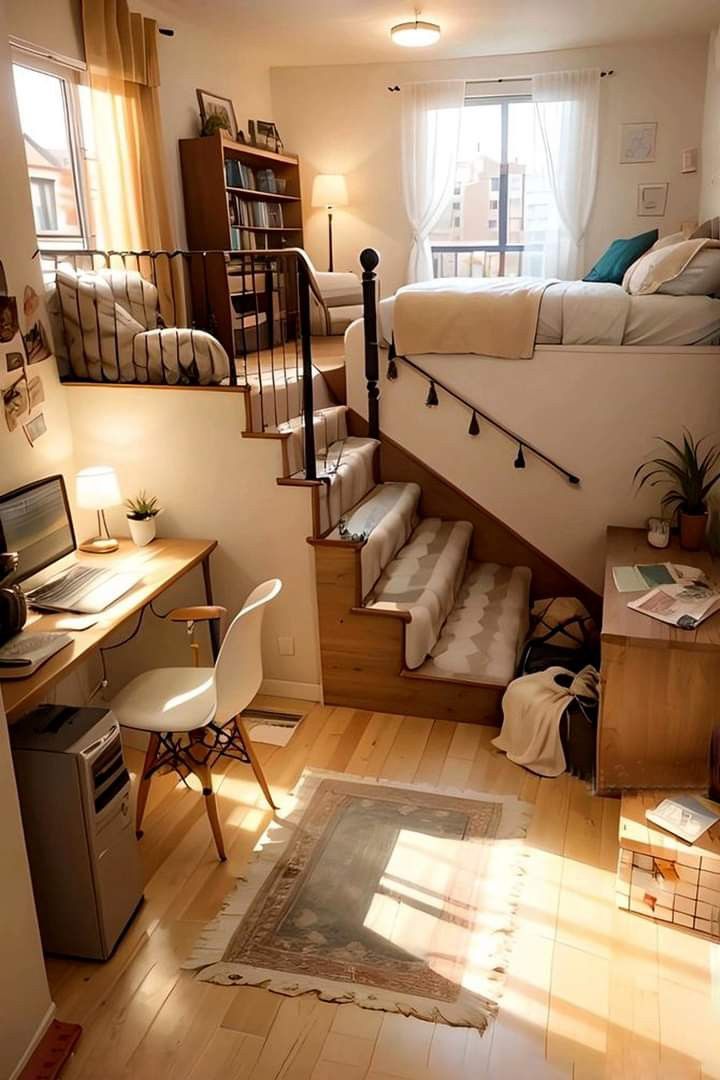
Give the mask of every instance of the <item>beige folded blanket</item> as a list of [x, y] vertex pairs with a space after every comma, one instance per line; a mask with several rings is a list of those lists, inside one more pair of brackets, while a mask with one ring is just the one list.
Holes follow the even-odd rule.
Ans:
[[506, 752], [508, 759], [542, 776], [555, 777], [566, 771], [566, 763], [560, 736], [560, 721], [564, 711], [574, 697], [598, 698], [598, 672], [591, 666], [586, 666], [575, 676], [569, 688], [561, 686], [554, 680], [557, 674], [573, 674], [562, 667], [551, 667], [543, 671], [520, 677], [509, 685], [502, 702], [503, 724], [500, 734], [491, 742], [499, 749]]
[[397, 352], [402, 355], [435, 353], [450, 354], [475, 354], [509, 359], [530, 358], [533, 354], [541, 301], [545, 290], [555, 279], [511, 278], [458, 279], [419, 283], [401, 288], [396, 295], [394, 309], [394, 335]]

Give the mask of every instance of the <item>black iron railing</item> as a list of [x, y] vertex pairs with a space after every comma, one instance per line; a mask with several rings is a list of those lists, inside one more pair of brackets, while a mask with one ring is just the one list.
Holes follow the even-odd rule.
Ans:
[[[428, 389], [425, 403], [427, 407], [435, 407], [439, 405], [438, 389], [465, 407], [471, 415], [467, 432], [470, 437], [477, 437], [481, 432], [480, 419], [510, 440], [517, 447], [513, 465], [522, 470], [526, 465], [525, 455], [529, 454], [562, 476], [573, 486], [580, 485], [580, 478], [560, 464], [533, 443], [426, 370], [414, 359], [398, 354], [391, 343], [388, 352], [387, 378], [393, 380], [398, 378], [398, 360], [427, 382]], [[371, 437], [379, 437], [379, 360], [376, 271], [380, 258], [375, 249], [364, 249], [360, 256], [363, 274], [365, 344], [365, 372], [368, 396], [368, 418]]]
[[[302, 418], [306, 478], [317, 478], [314, 436], [311, 325], [311, 305], [321, 303], [311, 264], [301, 249], [249, 251], [121, 251], [44, 249], [39, 253], [49, 293], [62, 378], [66, 380], [178, 384], [225, 383], [249, 390], [250, 427], [254, 431], [280, 430], [298, 415]], [[60, 287], [63, 266], [80, 273], [106, 271], [126, 272], [106, 279], [113, 291], [113, 302], [102, 306], [87, 300], [81, 305], [79, 288]], [[120, 308], [140, 321], [139, 330], [146, 330], [140, 351], [123, 344], [133, 331]], [[153, 287], [149, 291], [134, 277], [131, 292], [128, 275], [132, 273]], [[225, 351], [214, 349], [200, 333], [210, 336]], [[157, 331], [175, 331], [170, 337]], [[149, 292], [151, 311], [145, 307]]]

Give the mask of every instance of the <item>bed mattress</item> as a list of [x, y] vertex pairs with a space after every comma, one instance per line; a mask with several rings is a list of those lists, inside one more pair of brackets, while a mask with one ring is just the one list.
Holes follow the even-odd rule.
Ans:
[[[535, 341], [536, 345], [592, 345], [661, 346], [720, 345], [720, 299], [706, 296], [674, 296], [657, 294], [631, 297], [620, 285], [562, 281], [548, 285], [542, 298]], [[394, 296], [379, 303], [379, 317], [384, 342], [392, 341]], [[454, 279], [433, 282], [434, 287], [452, 289]]]

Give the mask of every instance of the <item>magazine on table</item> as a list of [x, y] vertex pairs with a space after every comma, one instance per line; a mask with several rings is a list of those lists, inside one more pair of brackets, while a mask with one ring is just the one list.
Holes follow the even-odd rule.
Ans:
[[632, 566], [616, 566], [612, 568], [613, 577], [616, 588], [619, 592], [627, 592], [640, 591], [654, 587], [704, 579], [705, 575], [699, 568], [668, 562], [649, 564], [640, 564]]
[[654, 589], [638, 599], [628, 603], [628, 607], [665, 623], [691, 631], [720, 608], [720, 590], [713, 584], [706, 581], [698, 580], [682, 584], [664, 585]]
[[715, 804], [709, 804], [691, 796], [678, 795], [661, 801], [657, 807], [647, 810], [645, 816], [648, 821], [676, 835], [688, 843], [694, 843], [717, 822], [720, 821], [720, 807]]

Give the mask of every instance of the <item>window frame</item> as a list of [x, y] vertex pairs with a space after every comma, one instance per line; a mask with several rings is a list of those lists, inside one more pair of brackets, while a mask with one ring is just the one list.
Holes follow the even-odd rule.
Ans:
[[[15, 42], [11, 42], [11, 64], [13, 68], [17, 66], [57, 78], [61, 85], [63, 107], [68, 137], [74, 191], [80, 230], [79, 234], [36, 230], [38, 245], [45, 249], [69, 249], [86, 250], [92, 248], [95, 239], [91, 230], [89, 206], [89, 179], [87, 165], [87, 151], [83, 134], [80, 87], [88, 83], [86, 66], [79, 63], [66, 63], [28, 47], [24, 47]], [[28, 187], [30, 184], [30, 177], [28, 172]]]
[[462, 108], [472, 108], [498, 104], [501, 108], [501, 151], [500, 172], [497, 192], [492, 191], [492, 195], [497, 195], [498, 233], [498, 244], [468, 241], [460, 243], [449, 241], [431, 241], [431, 249], [434, 269], [436, 260], [440, 261], [444, 255], [454, 255], [455, 275], [457, 277], [458, 255], [470, 252], [481, 252], [499, 255], [499, 276], [505, 277], [506, 255], [516, 253], [520, 253], [519, 268], [522, 273], [522, 255], [528, 245], [508, 243], [509, 173], [508, 151], [509, 139], [510, 105], [514, 103], [527, 103], [533, 101], [531, 93], [495, 94], [470, 94], [466, 93]]

